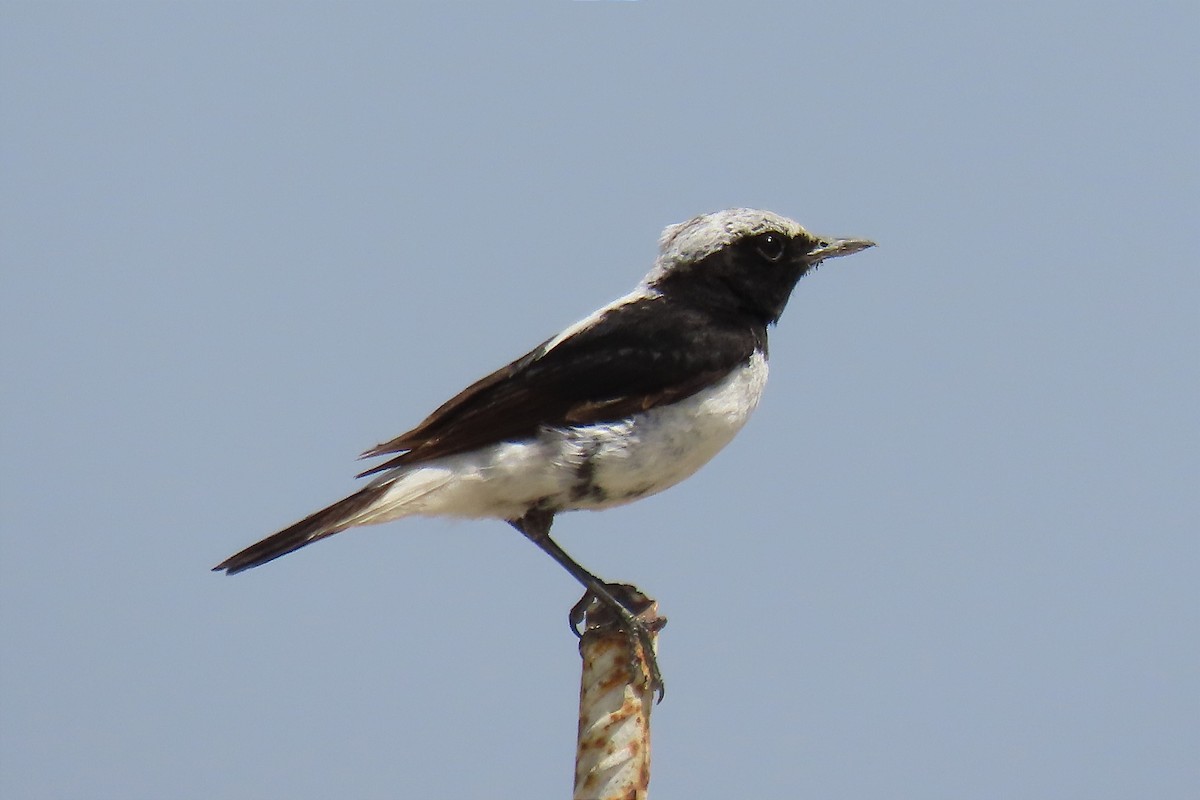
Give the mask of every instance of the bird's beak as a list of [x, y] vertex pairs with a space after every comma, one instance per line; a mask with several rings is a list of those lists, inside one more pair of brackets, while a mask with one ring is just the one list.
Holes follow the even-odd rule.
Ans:
[[834, 239], [820, 238], [816, 247], [805, 256], [809, 263], [814, 265], [830, 258], [853, 254], [877, 245], [873, 241], [862, 239]]

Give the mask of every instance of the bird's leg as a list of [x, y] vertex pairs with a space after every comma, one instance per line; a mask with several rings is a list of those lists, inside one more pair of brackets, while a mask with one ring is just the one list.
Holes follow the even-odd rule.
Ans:
[[628, 597], [623, 585], [606, 583], [585, 569], [567, 554], [549, 535], [554, 516], [553, 512], [533, 508], [522, 517], [508, 522], [562, 566], [586, 588], [583, 598], [571, 609], [569, 619], [573, 632], [579, 635], [578, 626], [593, 598], [607, 604], [617, 616], [630, 641], [633, 672], [640, 672], [636, 651], [640, 649], [650, 673], [648, 677], [660, 703], [665, 693], [665, 687], [653, 647], [652, 632], [617, 595]]

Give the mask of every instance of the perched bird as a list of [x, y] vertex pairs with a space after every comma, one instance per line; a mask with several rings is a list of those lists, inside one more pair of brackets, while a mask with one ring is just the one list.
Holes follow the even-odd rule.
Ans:
[[632, 615], [616, 584], [607, 584], [578, 564], [548, 536], [555, 515], [566, 510], [609, 508], [663, 491], [691, 475], [734, 438], [758, 403], [767, 377], [767, 327], [777, 322], [798, 280], [826, 259], [858, 252], [874, 245], [864, 239], [832, 239], [811, 234], [794, 221], [766, 211], [738, 208], [702, 215], [665, 229], [654, 267], [632, 292], [614, 301], [454, 396], [411, 430], [368, 450], [362, 457], [391, 457], [359, 475], [375, 477], [360, 490], [228, 558], [213, 569], [234, 575], [348, 528], [418, 515], [501, 519], [510, 523], [562, 565], [588, 590], [571, 619], [577, 625], [581, 606], [594, 597], [610, 605], [644, 651], [661, 697], [662, 682], [645, 627]]

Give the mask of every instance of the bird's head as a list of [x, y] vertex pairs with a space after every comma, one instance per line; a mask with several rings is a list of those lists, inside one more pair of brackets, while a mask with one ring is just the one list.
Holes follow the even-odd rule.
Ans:
[[821, 237], [811, 233], [794, 221], [767, 211], [737, 208], [706, 214], [666, 228], [660, 240], [660, 253], [652, 270], [644, 280], [645, 285], [682, 302], [695, 301], [711, 311], [747, 315], [764, 325], [776, 322], [783, 311], [794, 287], [802, 276], [826, 259], [856, 253], [873, 246], [873, 242], [863, 239]]

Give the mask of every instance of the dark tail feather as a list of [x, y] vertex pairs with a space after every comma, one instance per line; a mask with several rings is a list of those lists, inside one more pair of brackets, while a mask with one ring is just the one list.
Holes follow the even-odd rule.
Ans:
[[320, 539], [341, 531], [348, 527], [345, 523], [374, 502], [386, 492], [390, 483], [368, 485], [359, 491], [252, 545], [232, 556], [213, 568], [213, 571], [224, 571], [230, 575], [264, 564]]

